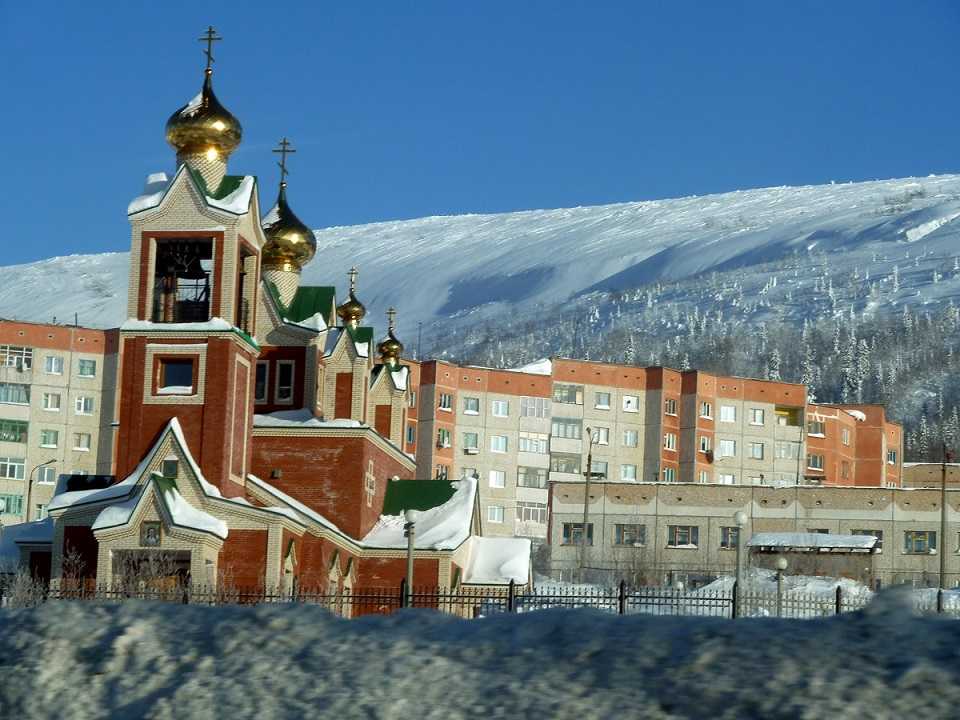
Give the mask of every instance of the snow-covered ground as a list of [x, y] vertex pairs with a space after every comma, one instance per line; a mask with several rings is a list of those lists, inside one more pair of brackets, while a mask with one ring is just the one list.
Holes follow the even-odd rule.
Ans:
[[951, 718], [960, 704], [960, 623], [911, 616], [909, 595], [885, 591], [867, 611], [814, 621], [745, 619], [619, 617], [581, 610], [555, 610], [467, 621], [426, 611], [404, 611], [391, 616], [339, 621], [320, 608], [282, 605], [220, 608], [128, 602], [119, 606], [52, 602], [33, 610], [0, 611], [0, 717], [24, 720], [58, 717], [74, 719], [327, 718], [614, 718]]
[[[418, 321], [424, 321], [425, 342], [431, 329], [425, 322], [435, 317], [460, 316], [465, 324], [534, 303], [557, 303], [592, 289], [635, 288], [651, 283], [691, 280], [706, 273], [737, 272], [739, 303], [764, 298], [771, 308], [798, 303], [826, 268], [883, 283], [883, 299], [919, 305], [960, 293], [960, 278], [953, 270], [960, 224], [960, 175], [856, 183], [756, 189], [713, 195], [564, 209], [426, 218], [319, 230], [317, 260], [304, 269], [304, 283], [344, 285], [346, 269], [355, 264], [360, 268], [359, 294], [378, 324], [387, 306], [398, 306], [400, 331], [410, 337]], [[0, 317], [47, 321], [72, 321], [76, 311], [82, 324], [115, 327], [126, 318], [127, 253], [99, 255], [61, 257], [30, 264], [0, 268]], [[802, 263], [778, 284], [772, 282], [771, 265], [795, 259]], [[126, 250], [126, 238], [116, 238], [116, 248]], [[298, 209], [308, 219], [309, 208]]]

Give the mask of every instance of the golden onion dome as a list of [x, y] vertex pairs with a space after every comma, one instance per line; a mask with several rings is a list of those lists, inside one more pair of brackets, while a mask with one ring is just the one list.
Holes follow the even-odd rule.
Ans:
[[366, 308], [356, 297], [352, 289], [347, 300], [337, 307], [337, 314], [344, 324], [356, 327], [364, 317], [366, 313]]
[[298, 271], [313, 258], [316, 252], [317, 243], [315, 235], [304, 223], [300, 221], [288, 205], [286, 198], [286, 182], [281, 184], [276, 206], [264, 217], [263, 225], [266, 241], [261, 251], [262, 269], [273, 269], [289, 271]]
[[187, 104], [173, 113], [166, 124], [166, 139], [178, 154], [204, 154], [209, 158], [226, 157], [241, 143], [242, 129], [238, 120], [219, 103], [212, 89], [212, 70], [207, 68], [202, 91]]
[[402, 343], [395, 337], [395, 326], [396, 310], [392, 307], [387, 310], [388, 326], [388, 332], [386, 337], [378, 344], [377, 348], [384, 364], [396, 365], [401, 357], [404, 347]]

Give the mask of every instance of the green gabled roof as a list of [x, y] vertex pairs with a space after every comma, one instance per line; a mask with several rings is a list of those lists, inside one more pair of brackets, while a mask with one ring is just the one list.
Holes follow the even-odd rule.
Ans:
[[372, 327], [360, 327], [354, 328], [348, 325], [345, 328], [355, 343], [372, 343], [374, 330]]
[[401, 515], [408, 509], [423, 511], [442, 505], [452, 498], [456, 490], [450, 480], [404, 480], [390, 481], [387, 483], [382, 515]]
[[227, 175], [223, 177], [220, 184], [215, 191], [211, 192], [203, 176], [189, 165], [185, 163], [185, 166], [198, 189], [206, 196], [215, 200], [220, 200], [226, 197], [238, 189], [245, 176], [239, 176]]
[[279, 292], [274, 283], [266, 280], [266, 286], [283, 320], [292, 323], [298, 323], [313, 317], [316, 313], [320, 313], [328, 327], [333, 325], [335, 288], [331, 286], [302, 286], [298, 288], [292, 301], [288, 307], [282, 302]]

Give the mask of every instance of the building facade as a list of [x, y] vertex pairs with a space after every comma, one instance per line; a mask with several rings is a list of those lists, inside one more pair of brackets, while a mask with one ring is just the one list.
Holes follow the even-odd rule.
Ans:
[[44, 517], [59, 474], [108, 474], [112, 471], [114, 402], [117, 379], [118, 332], [51, 324], [35, 324], [0, 319], [0, 512], [0, 524], [8, 525]]

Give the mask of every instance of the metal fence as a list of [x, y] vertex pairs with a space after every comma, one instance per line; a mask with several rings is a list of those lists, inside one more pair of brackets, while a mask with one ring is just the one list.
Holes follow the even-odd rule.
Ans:
[[[698, 616], [725, 618], [750, 617], [775, 617], [809, 619], [859, 610], [871, 602], [871, 593], [845, 593], [838, 587], [834, 593], [822, 594], [760, 591], [745, 585], [738, 594], [736, 584], [728, 590], [688, 590], [670, 587], [631, 587], [622, 582], [616, 587], [553, 585], [529, 587], [512, 584], [502, 587], [415, 587], [409, 592], [404, 583], [394, 588], [362, 588], [338, 590], [305, 589], [221, 588], [192, 585], [140, 585], [33, 588], [28, 592], [0, 583], [0, 606], [35, 605], [50, 600], [115, 602], [143, 600], [214, 606], [271, 603], [307, 604], [324, 607], [341, 617], [391, 613], [405, 607], [432, 609], [464, 618], [476, 618], [508, 613], [523, 613], [555, 608], [586, 608], [617, 615]], [[922, 614], [936, 614], [960, 618], [960, 593], [933, 590], [914, 590], [915, 609]]]

